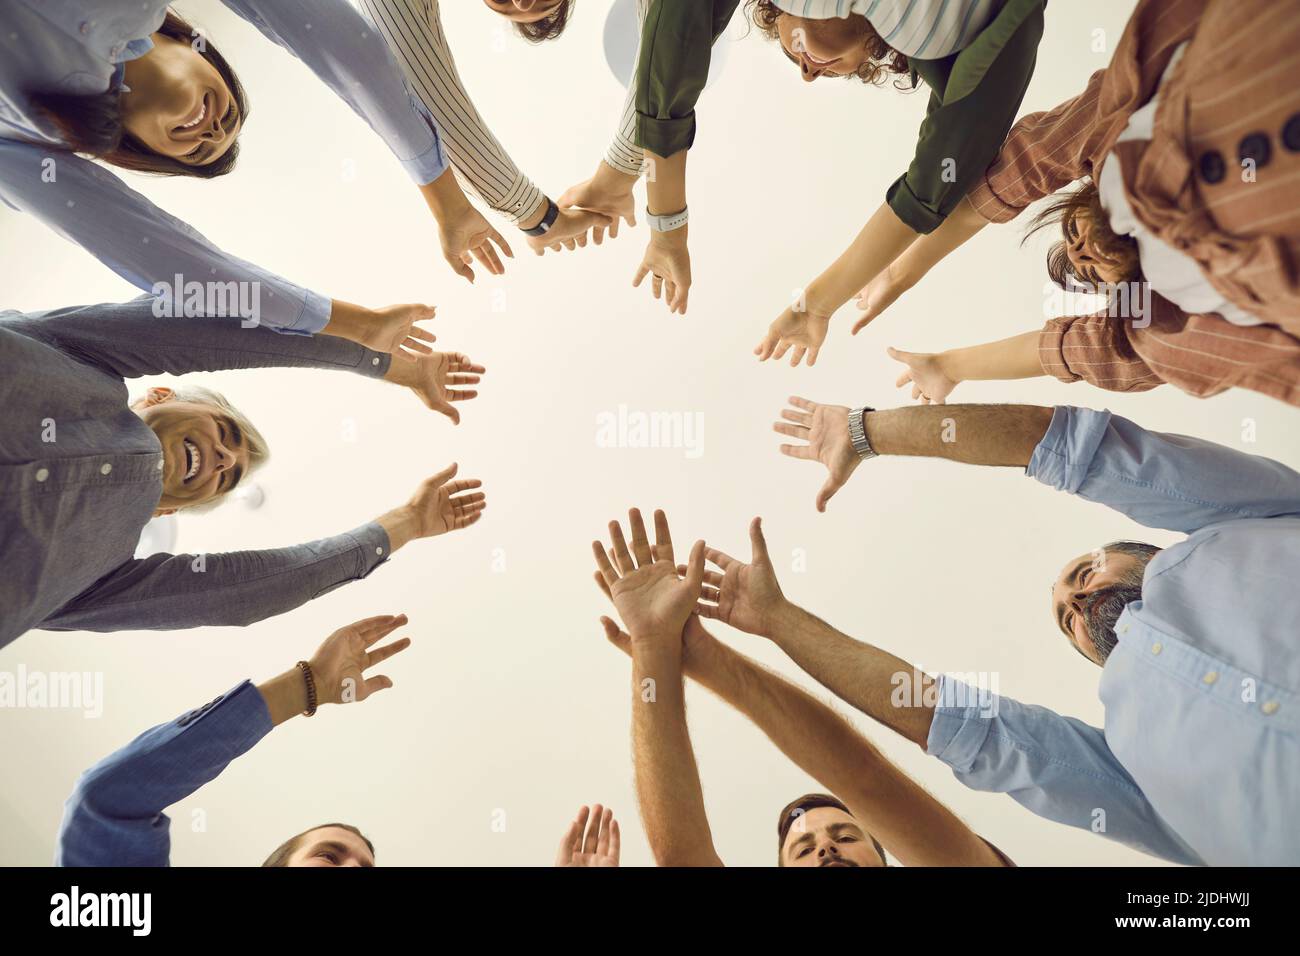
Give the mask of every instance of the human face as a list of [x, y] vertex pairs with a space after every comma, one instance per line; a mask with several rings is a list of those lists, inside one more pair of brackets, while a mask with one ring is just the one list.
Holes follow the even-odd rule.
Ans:
[[162, 474], [163, 492], [157, 508], [157, 514], [169, 514], [179, 509], [209, 501], [234, 489], [250, 468], [250, 455], [245, 438], [237, 425], [225, 411], [213, 404], [178, 401], [170, 388], [153, 388], [133, 409], [154, 432], [162, 448], [164, 460]]
[[1095, 286], [1120, 284], [1125, 278], [1124, 272], [1119, 264], [1107, 258], [1091, 240], [1092, 226], [1091, 216], [1085, 212], [1079, 212], [1065, 221], [1063, 225], [1067, 252], [1074, 274]]
[[242, 119], [233, 95], [217, 69], [189, 44], [157, 33], [152, 36], [154, 48], [144, 56], [126, 63], [125, 83], [131, 90], [122, 97], [124, 126], [129, 133], [154, 152], [188, 165], [204, 166], [222, 157], [234, 143], [241, 129]]
[[491, 10], [515, 22], [526, 23], [533, 23], [541, 20], [553, 13], [564, 0], [484, 0], [485, 5]]
[[290, 867], [375, 867], [374, 856], [363, 839], [351, 831], [336, 827], [323, 827], [306, 833], [300, 838], [298, 848], [291, 854], [285, 866]]
[[851, 18], [807, 19], [781, 13], [776, 24], [780, 42], [786, 56], [799, 66], [803, 80], [810, 82], [823, 76], [842, 77], [856, 73], [864, 61], [863, 37], [860, 28], [855, 26]]
[[791, 827], [781, 850], [783, 864], [787, 867], [881, 867], [885, 865], [870, 839], [852, 816], [835, 807], [819, 807], [805, 812]]
[[1093, 635], [1094, 631], [1104, 628], [1107, 623], [1097, 619], [1102, 607], [1096, 597], [1105, 592], [1127, 587], [1141, 567], [1141, 562], [1131, 555], [1103, 551], [1090, 553], [1068, 562], [1052, 588], [1053, 616], [1058, 628], [1075, 648], [1093, 663], [1103, 665], [1105, 655]]

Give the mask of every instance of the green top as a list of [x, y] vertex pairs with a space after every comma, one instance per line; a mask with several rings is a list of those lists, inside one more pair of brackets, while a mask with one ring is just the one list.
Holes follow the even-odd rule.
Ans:
[[[918, 233], [929, 233], [938, 227], [994, 161], [1016, 117], [1035, 66], [1046, 0], [1006, 0], [1005, 5], [973, 42], [956, 53], [939, 60], [910, 59], [913, 82], [923, 81], [931, 90], [926, 117], [920, 127], [915, 155], [907, 171], [888, 188], [886, 200], [899, 219]], [[652, 0], [644, 21], [636, 77], [636, 144], [665, 157], [692, 146], [695, 134], [695, 106], [707, 80], [712, 45], [725, 29], [740, 0]]]

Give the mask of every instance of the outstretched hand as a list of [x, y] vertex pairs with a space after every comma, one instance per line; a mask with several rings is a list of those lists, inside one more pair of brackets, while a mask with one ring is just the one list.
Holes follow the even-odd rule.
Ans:
[[570, 824], [561, 841], [555, 863], [555, 867], [619, 867], [620, 849], [620, 834], [618, 822], [614, 818], [612, 809], [597, 804], [591, 809], [584, 805], [580, 808], [576, 817]]
[[771, 637], [777, 618], [787, 603], [776, 577], [768, 552], [759, 517], [754, 517], [749, 528], [751, 543], [751, 562], [747, 564], [713, 548], [706, 549], [706, 559], [720, 569], [721, 573], [706, 570], [697, 610], [702, 617], [716, 619], [747, 633]]
[[485, 367], [474, 363], [466, 354], [455, 352], [444, 353], [431, 351], [421, 356], [395, 352], [385, 379], [411, 389], [428, 408], [446, 416], [458, 425], [461, 415], [452, 403], [467, 401], [477, 397], [478, 390], [465, 387], [477, 385], [486, 371]]
[[790, 364], [797, 367], [806, 357], [809, 368], [815, 364], [828, 331], [830, 314], [812, 311], [787, 308], [771, 325], [767, 333], [753, 350], [761, 361], [782, 359], [793, 348]]
[[783, 421], [774, 423], [773, 429], [781, 434], [805, 441], [806, 444], [781, 444], [780, 451], [785, 455], [804, 460], [819, 461], [827, 468], [828, 477], [816, 498], [816, 507], [819, 512], [825, 512], [828, 501], [849, 479], [862, 460], [852, 446], [848, 420], [849, 410], [846, 406], [822, 405], [795, 395], [788, 400], [794, 408], [784, 409], [781, 414]]
[[365, 678], [364, 671], [406, 649], [411, 643], [409, 638], [403, 638], [381, 647], [374, 647], [378, 642], [409, 621], [405, 615], [384, 615], [370, 618], [347, 625], [334, 632], [322, 643], [309, 662], [319, 703], [350, 703], [364, 700], [373, 694], [393, 686], [392, 680], [383, 674]]

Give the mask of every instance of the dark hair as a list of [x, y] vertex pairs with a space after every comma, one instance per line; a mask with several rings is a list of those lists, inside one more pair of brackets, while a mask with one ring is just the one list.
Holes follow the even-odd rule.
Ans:
[[328, 828], [338, 828], [352, 833], [361, 838], [369, 849], [373, 858], [375, 854], [374, 845], [359, 829], [349, 824], [337, 823], [326, 823], [308, 829], [292, 837], [279, 846], [262, 864], [262, 868], [278, 868], [287, 867], [290, 858], [299, 848], [304, 837], [317, 830]]
[[1055, 197], [1030, 223], [1021, 245], [1039, 231], [1059, 222], [1063, 238], [1049, 249], [1047, 256], [1047, 271], [1055, 284], [1064, 289], [1074, 286], [1092, 287], [1091, 281], [1075, 272], [1068, 256], [1067, 246], [1072, 240], [1071, 229], [1077, 218], [1083, 215], [1089, 223], [1089, 243], [1105, 259], [1117, 265], [1123, 273], [1121, 282], [1141, 281], [1142, 276], [1136, 239], [1114, 233], [1110, 226], [1109, 218], [1102, 206], [1098, 188], [1088, 177], [1078, 188]]
[[1112, 552], [1131, 556], [1141, 561], [1144, 567], [1162, 548], [1146, 543], [1125, 540], [1112, 542], [1103, 546], [1102, 550], [1107, 553]]
[[[111, 91], [83, 96], [48, 93], [29, 93], [30, 100], [58, 129], [65, 145], [71, 150], [100, 159], [114, 166], [158, 175], [214, 178], [230, 172], [237, 161], [238, 143], [232, 144], [221, 157], [207, 164], [191, 165], [153, 151], [127, 131], [122, 120], [122, 92]], [[232, 68], [212, 44], [205, 42], [198, 53], [218, 71], [230, 92], [241, 118], [247, 118], [249, 108], [245, 92]], [[200, 34], [192, 25], [169, 9], [157, 32], [171, 39], [188, 44]]]
[[[787, 836], [795, 821], [809, 811], [820, 808], [834, 808], [853, 816], [845, 804], [832, 795], [824, 793], [810, 793], [801, 796], [792, 801], [783, 808], [778, 819], [778, 866], [785, 866], [783, 852]], [[877, 839], [868, 833], [870, 839], [882, 861], [886, 860], [885, 851]]]
[[573, 0], [562, 0], [553, 11], [541, 19], [530, 23], [516, 22], [515, 27], [520, 36], [529, 41], [535, 43], [558, 38], [566, 28], [573, 11]]
[[[851, 14], [847, 19], [861, 34], [866, 59], [851, 76], [855, 76], [865, 84], [882, 85], [890, 74], [910, 74], [910, 65], [906, 55], [887, 45], [866, 17], [859, 14]], [[746, 0], [746, 15], [768, 39], [779, 41], [778, 22], [783, 13], [771, 0]], [[895, 85], [901, 89], [910, 89], [911, 85], [903, 86], [901, 80]]]

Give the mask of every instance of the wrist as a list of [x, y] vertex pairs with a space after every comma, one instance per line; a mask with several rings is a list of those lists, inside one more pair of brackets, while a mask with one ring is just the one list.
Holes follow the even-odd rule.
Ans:
[[376, 521], [384, 530], [389, 539], [389, 551], [390, 555], [412, 540], [420, 536], [418, 518], [409, 506], [402, 506], [381, 516]]
[[787, 600], [783, 600], [776, 608], [773, 613], [766, 618], [764, 632], [760, 636], [770, 640], [779, 647], [783, 647], [785, 639], [793, 632], [806, 613], [803, 609]]
[[934, 356], [936, 362], [942, 375], [955, 383], [960, 383], [966, 380], [967, 376], [964, 367], [961, 350], [947, 350]]
[[277, 726], [306, 711], [308, 704], [308, 698], [305, 680], [300, 668], [295, 667], [257, 686], [267, 707], [273, 725]]
[[804, 291], [803, 299], [804, 311], [809, 314], [820, 317], [830, 318], [847, 299], [836, 302], [824, 276], [820, 276], [807, 285]]
[[650, 230], [650, 244], [665, 248], [682, 248], [687, 246], [689, 224], [666, 232]]
[[522, 231], [534, 228], [539, 225], [549, 209], [551, 200], [543, 193], [533, 209], [516, 222], [516, 226]]
[[441, 223], [446, 218], [462, 213], [470, 207], [469, 201], [460, 187], [451, 168], [449, 166], [439, 177], [432, 182], [419, 188], [430, 210]]
[[603, 189], [631, 193], [635, 184], [640, 177], [640, 173], [630, 174], [613, 166], [606, 161], [602, 159], [593, 178], [594, 183]]

